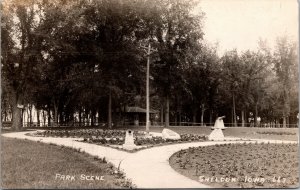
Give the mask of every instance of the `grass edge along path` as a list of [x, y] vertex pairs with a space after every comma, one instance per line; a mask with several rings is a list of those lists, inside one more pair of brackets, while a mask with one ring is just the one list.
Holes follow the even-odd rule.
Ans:
[[94, 189], [111, 188], [127, 188], [134, 187], [131, 182], [132, 181], [127, 180], [122, 172], [117, 170], [111, 163], [109, 163], [103, 158], [94, 157], [78, 149], [78, 150], [64, 146], [59, 146], [52, 144], [48, 144], [18, 139], [9, 138], [1, 136], [1, 188], [7, 189], [26, 188], [28, 189], [57, 188], [61, 189], [66, 188]]

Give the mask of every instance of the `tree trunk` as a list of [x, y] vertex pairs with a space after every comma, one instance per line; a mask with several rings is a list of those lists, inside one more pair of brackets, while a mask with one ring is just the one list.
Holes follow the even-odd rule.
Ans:
[[182, 123], [181, 118], [182, 116], [180, 115], [182, 114], [180, 109], [179, 116], [179, 126], [181, 126], [181, 121]]
[[28, 106], [29, 112], [29, 125], [31, 128], [32, 122], [32, 105], [29, 104]]
[[51, 112], [49, 106], [47, 111], [48, 119], [48, 124], [47, 124], [49, 128], [51, 125]]
[[233, 126], [234, 120], [233, 111], [233, 107], [231, 110], [231, 123]]
[[79, 119], [78, 117], [79, 121], [79, 127], [81, 127], [82, 123], [82, 110], [80, 106], [79, 111], [78, 115], [79, 113]]
[[3, 119], [4, 122], [8, 121], [7, 120], [7, 112], [5, 108], [4, 110], [2, 106]]
[[233, 121], [234, 127], [237, 127], [236, 113], [235, 99], [235, 95], [233, 92]]
[[[290, 95], [289, 90], [290, 90], [289, 86], [290, 86], [287, 78], [284, 82], [285, 83], [284, 88], [284, 96], [283, 94], [284, 100], [283, 117], [283, 128], [286, 128], [288, 123], [288, 117], [290, 113]], [[288, 71], [285, 72], [288, 73]], [[287, 71], [287, 66], [286, 69]]]
[[91, 126], [95, 126], [95, 112], [93, 109], [91, 112]]
[[21, 109], [19, 107], [18, 109], [18, 104], [20, 100], [19, 101], [18, 95], [14, 92], [12, 95], [12, 101], [13, 99], [12, 104], [13, 111], [12, 124], [12, 129], [16, 131], [17, 131], [21, 130], [22, 126]]
[[174, 120], [175, 126], [178, 126], [178, 112], [176, 112], [175, 117], [174, 119], [176, 120]]
[[86, 126], [88, 121], [88, 118], [86, 117], [88, 117], [87, 114], [86, 108], [84, 106], [83, 113], [83, 126]]
[[286, 117], [284, 115], [283, 120], [283, 128], [286, 128]]
[[170, 123], [169, 125], [169, 96], [167, 96], [166, 99], [166, 103], [165, 118], [165, 127], [169, 127]]
[[38, 108], [36, 112], [37, 112], [37, 127], [40, 127], [40, 110]]
[[42, 113], [43, 125], [44, 128], [46, 121], [45, 113], [44, 110], [42, 110]]
[[54, 106], [54, 120], [53, 127], [57, 127], [58, 125], [58, 106], [55, 102], [53, 106]]
[[109, 89], [109, 95], [108, 100], [109, 98], [108, 103], [108, 128], [112, 128], [112, 107], [111, 109], [112, 105], [112, 98], [111, 89]]
[[59, 112], [57, 107], [57, 113], [58, 111], [57, 115], [57, 119], [58, 117], [57, 122], [57, 127], [59, 123], [61, 125], [65, 123], [65, 118], [66, 120], [65, 115], [66, 114], [61, 111]]
[[101, 112], [99, 107], [98, 112], [98, 123], [100, 127], [101, 120], [101, 115], [100, 114]]
[[255, 106], [254, 121], [254, 126], [257, 127], [258, 125], [257, 121], [258, 113], [258, 103], [256, 103]]
[[[22, 114], [23, 118], [21, 118], [25, 120], [22, 120], [22, 124], [23, 122], [24, 126], [28, 127], [26, 126], [29, 126], [28, 123], [29, 125], [30, 117], [29, 109], [28, 106], [25, 110], [27, 111], [24, 112], [23, 110]], [[25, 116], [26, 114], [27, 118]]]
[[88, 111], [86, 113], [86, 125], [89, 126], [90, 126], [90, 115]]
[[201, 126], [204, 126], [204, 116], [205, 108], [203, 103], [201, 106]]
[[16, 105], [13, 105], [13, 111], [12, 126], [13, 130], [17, 131], [21, 130], [22, 125], [21, 118], [21, 109], [17, 107], [17, 103]]
[[161, 115], [160, 116], [160, 120], [161, 124], [159, 124], [163, 126], [164, 120], [164, 107], [162, 103], [161, 108], [161, 112], [160, 110]]
[[196, 113], [197, 115], [197, 110], [195, 109], [193, 109], [193, 118], [192, 119], [193, 125], [197, 122]]
[[210, 110], [209, 117], [209, 126], [213, 123], [212, 118], [213, 112], [214, 111]]
[[241, 113], [241, 118], [242, 122], [241, 120], [242, 124], [242, 127], [245, 127], [245, 119], [244, 115], [245, 117], [244, 110], [242, 110]]

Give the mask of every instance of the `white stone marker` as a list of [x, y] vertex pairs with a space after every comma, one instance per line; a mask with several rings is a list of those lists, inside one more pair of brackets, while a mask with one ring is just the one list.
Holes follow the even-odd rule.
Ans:
[[133, 131], [129, 130], [126, 131], [125, 142], [122, 147], [125, 149], [130, 150], [136, 149], [138, 147], [134, 144]]
[[213, 131], [211, 133], [208, 137], [209, 140], [220, 141], [224, 140], [224, 137], [225, 139], [223, 132], [221, 131], [225, 129], [225, 128], [223, 120], [224, 117], [225, 119], [225, 116], [221, 116], [223, 117], [218, 117], [215, 122], [214, 127], [212, 127]]
[[169, 129], [163, 129], [162, 134], [163, 139], [171, 139], [176, 140], [180, 139], [180, 135], [177, 133]]

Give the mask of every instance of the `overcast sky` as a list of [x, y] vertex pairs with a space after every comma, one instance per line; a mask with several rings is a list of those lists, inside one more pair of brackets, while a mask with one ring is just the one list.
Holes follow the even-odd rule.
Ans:
[[277, 36], [287, 35], [292, 39], [298, 41], [298, 4], [297, 0], [200, 0], [200, 6], [203, 11], [206, 14], [204, 24], [204, 31], [205, 35], [204, 38], [211, 43], [219, 42], [219, 54], [223, 54], [226, 49], [230, 50], [236, 47], [239, 52], [249, 49], [253, 50], [257, 49], [257, 43], [260, 38], [267, 41], [269, 46], [273, 48]]

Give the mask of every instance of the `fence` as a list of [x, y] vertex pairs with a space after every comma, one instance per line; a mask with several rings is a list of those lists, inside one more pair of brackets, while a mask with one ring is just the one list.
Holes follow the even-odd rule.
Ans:
[[[80, 122], [74, 122], [55, 125], [52, 122], [50, 125], [42, 123], [32, 122], [23, 122], [23, 127], [28, 128], [40, 128], [59, 127], [63, 128], [65, 127], [72, 128], [87, 127], [103, 128], [107, 128], [107, 123], [105, 122], [97, 122], [93, 123], [93, 125], [89, 122], [84, 123], [84, 122], [78, 123]], [[180, 122], [182, 123], [176, 122], [170, 122], [170, 127], [210, 127], [214, 126], [214, 123], [205, 123], [202, 125], [201, 123], [187, 122]], [[246, 123], [245, 122], [244, 127], [248, 127], [269, 128], [283, 128], [283, 124], [277, 123], [260, 123], [255, 126], [254, 123]], [[139, 122], [138, 124], [133, 122], [120, 122], [118, 123], [112, 123], [112, 127], [114, 128], [125, 127], [130, 127], [134, 126], [145, 127], [146, 123], [144, 122]], [[165, 127], [164, 123], [158, 122], [154, 122], [150, 124], [153, 127]], [[237, 126], [236, 126], [232, 123], [224, 123], [225, 127], [237, 127], [242, 127], [241, 123], [238, 123]], [[2, 128], [7, 128], [11, 127], [12, 123], [10, 122], [2, 122]], [[286, 127], [289, 128], [297, 128], [299, 124], [287, 124]]]

